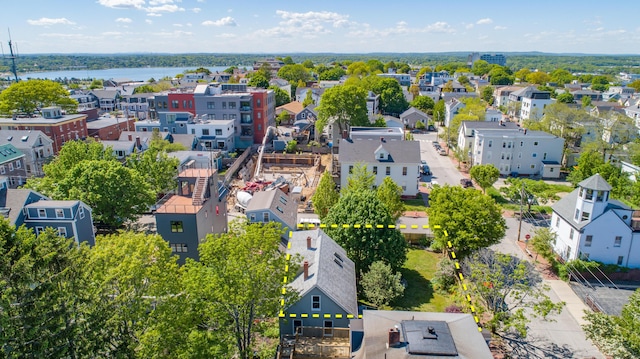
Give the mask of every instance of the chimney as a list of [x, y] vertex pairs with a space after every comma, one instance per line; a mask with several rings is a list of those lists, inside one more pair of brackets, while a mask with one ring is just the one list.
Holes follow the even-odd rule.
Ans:
[[307, 249], [311, 249], [312, 243], [312, 239], [309, 235], [306, 239], [307, 243]]
[[132, 134], [128, 134], [128, 139], [129, 141], [133, 141], [133, 139]]
[[398, 345], [400, 342], [400, 333], [398, 329], [399, 328], [390, 328], [388, 332], [388, 346], [391, 347]]
[[136, 145], [138, 149], [141, 149], [141, 141], [139, 136], [136, 136]]
[[309, 276], [309, 265], [308, 261], [304, 261], [303, 266], [304, 280], [307, 280]]

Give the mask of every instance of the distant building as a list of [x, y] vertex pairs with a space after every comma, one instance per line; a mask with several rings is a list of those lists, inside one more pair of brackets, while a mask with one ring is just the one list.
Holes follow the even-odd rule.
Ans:
[[475, 61], [480, 60], [485, 61], [490, 64], [496, 64], [502, 66], [506, 66], [506, 56], [502, 54], [480, 54], [475, 52], [468, 55], [467, 65], [472, 66]]
[[53, 145], [53, 141], [41, 131], [37, 130], [0, 130], [0, 145], [11, 144], [17, 149], [25, 155], [24, 160], [25, 169], [27, 177], [34, 176], [43, 176], [42, 166], [54, 156]]
[[270, 190], [255, 192], [245, 212], [249, 222], [254, 223], [278, 222], [285, 231], [283, 237], [285, 243], [289, 235], [289, 231], [296, 231], [297, 211], [297, 203], [284, 192], [277, 188]]
[[27, 174], [26, 176], [25, 154], [11, 144], [9, 143], [0, 146], [0, 176], [7, 178], [8, 188], [16, 188], [26, 183]]

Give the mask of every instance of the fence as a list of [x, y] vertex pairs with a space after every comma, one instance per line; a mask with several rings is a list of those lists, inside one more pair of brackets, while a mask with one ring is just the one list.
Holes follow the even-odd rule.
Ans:
[[256, 146], [251, 147], [246, 149], [236, 160], [233, 164], [227, 171], [225, 175], [224, 180], [225, 185], [229, 185], [235, 174], [240, 168], [249, 156], [256, 151]]

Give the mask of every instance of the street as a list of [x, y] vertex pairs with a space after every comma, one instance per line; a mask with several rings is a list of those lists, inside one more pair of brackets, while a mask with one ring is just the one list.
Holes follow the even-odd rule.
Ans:
[[425, 160], [429, 166], [432, 173], [432, 176], [423, 176], [422, 181], [429, 183], [430, 182], [434, 181], [441, 185], [447, 184], [452, 185], [459, 185], [460, 181], [463, 177], [449, 156], [442, 156], [437, 153], [432, 144], [433, 140], [437, 140], [437, 132], [427, 132], [424, 134], [413, 134], [414, 140], [419, 141], [420, 143], [421, 160]]

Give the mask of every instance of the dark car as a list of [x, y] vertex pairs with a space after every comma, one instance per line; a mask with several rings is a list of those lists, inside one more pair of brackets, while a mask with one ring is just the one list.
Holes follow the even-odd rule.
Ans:
[[460, 180], [460, 183], [463, 188], [473, 187], [473, 184], [471, 179], [464, 178]]

